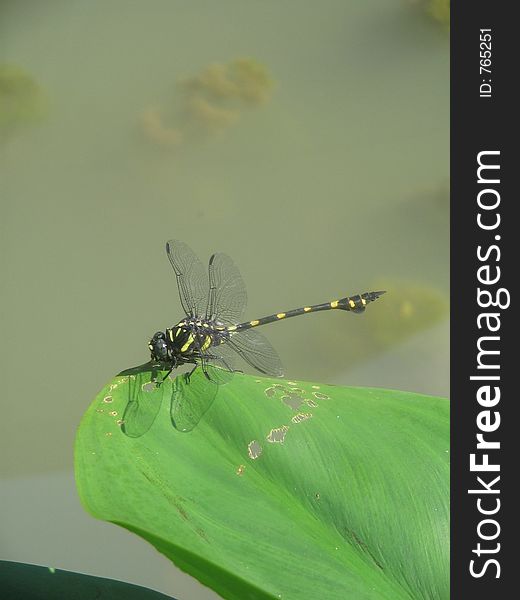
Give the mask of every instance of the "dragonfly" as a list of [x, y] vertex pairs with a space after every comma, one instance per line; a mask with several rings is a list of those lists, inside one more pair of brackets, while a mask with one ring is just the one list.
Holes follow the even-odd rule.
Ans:
[[[187, 244], [176, 239], [166, 242], [166, 252], [176, 277], [180, 300], [184, 313], [183, 318], [175, 325], [155, 333], [149, 341], [150, 361], [140, 367], [125, 371], [121, 374], [130, 376], [128, 381], [129, 397], [122, 421], [122, 431], [130, 437], [139, 437], [149, 430], [157, 415], [165, 396], [169, 396], [171, 422], [178, 431], [188, 432], [194, 429], [212, 404], [220, 387], [229, 382], [237, 370], [235, 366], [237, 357], [263, 375], [283, 378], [283, 369], [279, 356], [266, 337], [257, 330], [260, 326], [298, 316], [322, 311], [339, 310], [358, 314], [364, 312], [367, 305], [380, 297], [386, 291], [371, 291], [326, 302], [278, 312], [255, 320], [242, 321], [247, 301], [246, 287], [237, 266], [229, 256], [223, 253], [215, 253], [210, 257], [207, 269]], [[184, 374], [184, 385], [164, 385], [172, 371], [183, 365], [192, 365], [191, 371]], [[203, 377], [191, 377], [196, 368], [201, 370]]]

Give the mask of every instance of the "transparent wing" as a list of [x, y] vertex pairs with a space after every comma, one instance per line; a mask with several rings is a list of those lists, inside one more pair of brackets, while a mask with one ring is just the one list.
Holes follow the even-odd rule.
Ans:
[[182, 432], [189, 432], [195, 428], [214, 401], [220, 386], [229, 382], [233, 376], [233, 352], [222, 346], [211, 348], [207, 351], [201, 351], [202, 335], [200, 340], [195, 340], [198, 347], [197, 358], [198, 368], [189, 376], [175, 377], [170, 411], [172, 423], [176, 429]]
[[195, 336], [194, 343], [197, 348], [196, 359], [202, 371], [207, 379], [218, 385], [224, 384], [229, 382], [233, 375], [234, 369], [234, 354], [222, 345], [212, 346], [206, 350], [201, 349], [206, 338], [203, 335]]
[[207, 352], [203, 354], [204, 360], [202, 366], [206, 376], [218, 385], [222, 385], [227, 383], [232, 379], [235, 368], [235, 360], [236, 356], [233, 351], [224, 344], [210, 348]]
[[148, 363], [139, 367], [126, 371], [120, 374], [128, 377], [128, 381], [124, 385], [127, 392], [128, 400], [123, 415], [121, 429], [126, 435], [133, 438], [140, 437], [149, 430], [158, 415], [165, 393], [169, 394], [163, 385], [158, 386], [156, 381], [161, 379], [160, 371], [161, 365]]
[[237, 353], [250, 365], [259, 371], [265, 374], [279, 377], [283, 376], [283, 368], [279, 356], [268, 340], [260, 333], [252, 329], [232, 333], [230, 339], [224, 343], [226, 346], [233, 349]]
[[182, 306], [186, 314], [192, 316], [200, 316], [206, 308], [208, 303], [208, 277], [201, 262], [188, 245], [183, 242], [176, 240], [169, 240], [166, 245], [166, 250], [168, 257], [176, 275], [180, 298]]
[[240, 321], [247, 303], [247, 294], [243, 280], [237, 267], [228, 255], [221, 253], [216, 253], [211, 256], [208, 269], [209, 281], [209, 290], [208, 303], [206, 313], [206, 317], [211, 320], [217, 321], [226, 324], [236, 324]]
[[216, 396], [219, 385], [207, 377], [201, 366], [195, 370], [189, 377], [186, 374], [174, 379], [170, 413], [172, 424], [179, 432], [188, 432], [194, 429], [211, 406]]

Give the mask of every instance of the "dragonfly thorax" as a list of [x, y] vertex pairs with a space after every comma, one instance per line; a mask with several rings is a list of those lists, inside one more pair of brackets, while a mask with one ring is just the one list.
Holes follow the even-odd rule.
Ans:
[[201, 319], [192, 317], [187, 317], [171, 328], [167, 328], [165, 332], [158, 332], [150, 339], [149, 346], [152, 360], [155, 360], [167, 363], [176, 364], [184, 362], [186, 358], [197, 357], [202, 351], [206, 351], [210, 346], [221, 343], [222, 333], [218, 332], [214, 329], [215, 324], [205, 319]]

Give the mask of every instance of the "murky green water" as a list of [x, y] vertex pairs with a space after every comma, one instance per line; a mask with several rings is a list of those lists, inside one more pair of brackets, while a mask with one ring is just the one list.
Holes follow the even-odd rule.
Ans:
[[[403, 0], [296, 2], [131, 0], [91, 1], [52, 0], [45, 2], [0, 2], [0, 62], [22, 68], [45, 93], [45, 118], [0, 133], [0, 259], [2, 267], [2, 432], [4, 473], [35, 473], [71, 467], [74, 430], [84, 410], [101, 386], [118, 371], [147, 360], [146, 342], [152, 333], [171, 324], [181, 316], [174, 278], [163, 249], [165, 240], [178, 237], [191, 245], [205, 262], [214, 250], [230, 253], [240, 267], [249, 290], [249, 318], [368, 290], [384, 280], [389, 293], [362, 316], [332, 313], [304, 317], [264, 328], [292, 378], [357, 385], [392, 387], [437, 394], [448, 394], [448, 283], [449, 53], [447, 33]], [[263, 65], [273, 82], [260, 103], [244, 100], [230, 92], [187, 91], [180, 82], [207, 74], [227, 72], [224, 66], [245, 56]]]

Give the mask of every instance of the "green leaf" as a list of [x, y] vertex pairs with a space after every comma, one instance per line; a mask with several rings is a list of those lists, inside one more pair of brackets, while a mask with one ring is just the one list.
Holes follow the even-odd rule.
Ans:
[[226, 598], [243, 600], [247, 598], [393, 600], [449, 599], [449, 450], [448, 402], [444, 399], [397, 391], [344, 387], [253, 377], [237, 373], [231, 382], [219, 387], [216, 398], [193, 431], [183, 432], [172, 427], [171, 399], [185, 398], [186, 386], [197, 385], [203, 375], [197, 369], [188, 385], [183, 376], [165, 379], [158, 394], [152, 392], [150, 399], [160, 402], [156, 418], [145, 433], [136, 438], [124, 434], [120, 426], [131, 386], [144, 385], [150, 373], [136, 368], [117, 377], [104, 388], [83, 417], [76, 439], [76, 478], [81, 500], [94, 517], [114, 522], [142, 536], [180, 567]]
[[0, 561], [0, 588], [3, 599], [62, 600], [66, 599], [83, 600], [155, 600], [175, 600], [170, 597], [155, 591], [139, 586], [115, 580], [87, 575], [53, 568], [7, 561]]

